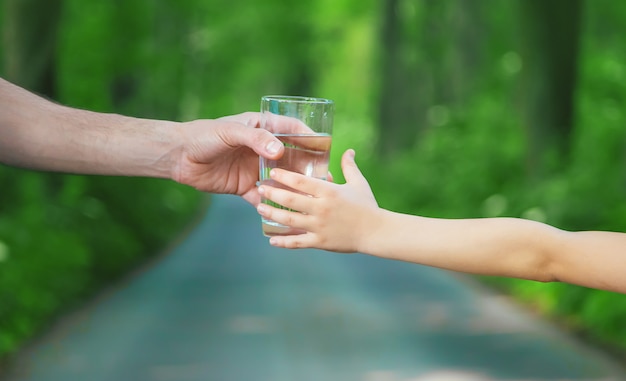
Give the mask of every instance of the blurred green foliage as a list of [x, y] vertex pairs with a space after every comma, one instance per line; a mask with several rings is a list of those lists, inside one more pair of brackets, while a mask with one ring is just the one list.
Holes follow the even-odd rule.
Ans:
[[[576, 101], [575, 124], [566, 165], [553, 166], [549, 155], [537, 162], [549, 168], [542, 177], [529, 176], [529, 135], [522, 103], [526, 61], [520, 46], [524, 38], [515, 1], [344, 0], [239, 2], [237, 7], [223, 0], [166, 2], [113, 0], [105, 2], [64, 1], [56, 62], [60, 101], [72, 106], [144, 117], [183, 120], [214, 117], [258, 109], [261, 95], [276, 93], [327, 97], [337, 102], [331, 169], [337, 182], [342, 182], [339, 157], [347, 147], [356, 148], [357, 158], [382, 207], [408, 213], [449, 218], [515, 216], [539, 220], [567, 230], [626, 230], [624, 113], [626, 60], [622, 39], [626, 18], [626, 3], [604, 0], [584, 1]], [[58, 312], [159, 250], [189, 219], [199, 205], [200, 195], [191, 189], [156, 180], [42, 174], [1, 167], [0, 180], [0, 356], [14, 349]], [[598, 339], [626, 349], [626, 296], [567, 285], [496, 279], [488, 279], [537, 308]], [[417, 130], [415, 143], [384, 158], [378, 156], [377, 144], [386, 127], [381, 110], [399, 97], [409, 100], [403, 128]], [[406, 79], [402, 91], [381, 97], [386, 80], [382, 70], [389, 47], [382, 43], [383, 11], [386, 1], [395, 1], [399, 40], [396, 65]]]
[[[270, 7], [251, 3], [234, 11], [229, 2], [192, 0], [179, 2], [127, 1], [87, 2], [76, 0], [63, 0], [53, 4], [44, 0], [9, 0], [0, 7], [0, 18], [14, 17], [12, 24], [24, 29], [31, 21], [28, 10], [62, 5], [54, 62], [57, 101], [75, 107], [156, 119], [187, 120], [215, 117], [259, 109], [261, 95], [272, 93], [312, 93], [313, 73], [322, 73], [321, 55], [315, 53], [333, 36], [319, 36], [323, 28], [313, 29], [314, 23], [319, 21], [317, 5], [306, 2], [275, 1]], [[58, 315], [160, 251], [202, 209], [204, 196], [193, 189], [164, 180], [69, 175], [34, 172], [0, 166], [0, 358], [13, 351], [44, 327]], [[6, 28], [9, 23], [1, 23], [5, 39], [20, 38]], [[7, 74], [6, 49], [0, 48], [3, 75]], [[22, 43], [38, 44], [37, 39], [11, 41], [13, 47]], [[24, 68], [24, 83], [29, 83], [30, 68]], [[22, 63], [27, 67], [29, 57], [23, 56]]]
[[[150, 179], [82, 176], [42, 173], [0, 166], [0, 357], [13, 351], [48, 324], [58, 315], [162, 250], [203, 207], [203, 195], [194, 190], [168, 181]], [[150, 31], [150, 18], [136, 17], [152, 9], [148, 2], [87, 3], [66, 1], [64, 5], [56, 63], [60, 102], [77, 107], [106, 112], [115, 112], [154, 118], [179, 118], [181, 111], [178, 88], [181, 84], [174, 74], [182, 71], [183, 58], [175, 54], [160, 56], [150, 50], [151, 45], [175, 51], [177, 33], [155, 36]], [[141, 83], [134, 84], [134, 77], [141, 78]]]
[[[486, 51], [479, 77], [470, 93], [459, 102], [442, 102], [431, 99], [425, 113], [426, 130], [418, 136], [412, 149], [401, 151], [386, 160], [375, 154], [376, 118], [376, 103], [370, 102], [369, 117], [362, 125], [363, 115], [353, 117], [360, 123], [340, 122], [336, 130], [346, 129], [355, 144], [340, 142], [335, 146], [357, 146], [357, 158], [382, 207], [407, 213], [447, 218], [512, 216], [537, 220], [568, 230], [593, 230], [626, 231], [626, 128], [626, 117], [622, 106], [625, 101], [626, 52], [619, 41], [626, 21], [626, 4], [607, 1], [585, 1], [577, 86], [575, 93], [576, 106], [574, 131], [569, 142], [570, 152], [558, 172], [553, 170], [554, 157], [548, 156], [539, 161], [548, 169], [545, 176], [538, 178], [529, 175], [527, 151], [530, 143], [520, 102], [520, 82], [524, 81], [524, 58], [519, 49], [518, 25], [511, 2], [489, 1], [490, 6], [482, 10], [483, 22], [476, 28], [485, 28], [483, 47]], [[601, 343], [624, 350], [626, 346], [626, 295], [563, 284], [552, 284], [497, 278], [482, 278], [487, 282], [511, 293], [541, 312]], [[419, 2], [400, 2], [413, 4], [416, 17], [424, 9]], [[444, 50], [455, 43], [449, 39], [438, 40]], [[455, 87], [455, 74], [448, 71], [448, 86]], [[368, 138], [358, 139], [359, 132]], [[409, 121], [410, 128], [419, 128]]]
[[199, 194], [167, 182], [144, 179], [105, 178], [33, 173], [9, 168], [0, 168], [0, 181], [3, 185], [0, 202], [0, 310], [0, 353], [11, 352], [23, 340], [33, 335], [54, 316], [133, 268], [150, 256], [158, 252], [185, 226], [200, 204]]

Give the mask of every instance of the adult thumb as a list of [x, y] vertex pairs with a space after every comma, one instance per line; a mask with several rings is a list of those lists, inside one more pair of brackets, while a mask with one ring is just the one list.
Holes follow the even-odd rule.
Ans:
[[269, 131], [259, 128], [251, 128], [240, 126], [234, 127], [227, 130], [228, 135], [225, 140], [232, 145], [246, 146], [250, 148], [258, 154], [268, 159], [276, 159], [280, 157], [284, 149], [282, 142]]

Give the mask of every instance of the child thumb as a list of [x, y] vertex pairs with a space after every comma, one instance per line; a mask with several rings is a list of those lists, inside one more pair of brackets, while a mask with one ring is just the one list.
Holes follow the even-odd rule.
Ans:
[[367, 182], [365, 178], [362, 174], [355, 161], [355, 152], [353, 149], [349, 149], [342, 155], [342, 170], [347, 183], [362, 182]]

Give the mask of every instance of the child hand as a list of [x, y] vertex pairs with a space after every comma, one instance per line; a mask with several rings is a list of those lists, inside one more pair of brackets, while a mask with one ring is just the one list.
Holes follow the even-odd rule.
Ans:
[[266, 204], [259, 204], [257, 210], [262, 216], [284, 225], [305, 231], [302, 235], [276, 236], [270, 238], [270, 245], [287, 248], [304, 248], [311, 247], [340, 252], [358, 252], [363, 242], [376, 226], [377, 222], [375, 216], [379, 208], [367, 181], [360, 171], [354, 160], [354, 150], [347, 150], [342, 157], [342, 169], [347, 184], [337, 184], [280, 169], [273, 169], [270, 174], [272, 179], [294, 190], [292, 191], [263, 185], [259, 187], [259, 192], [266, 198], [283, 206], [300, 212], [278, 209]]

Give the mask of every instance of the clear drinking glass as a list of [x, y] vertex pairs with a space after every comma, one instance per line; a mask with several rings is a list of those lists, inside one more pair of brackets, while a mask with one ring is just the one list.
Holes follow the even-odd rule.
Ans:
[[[328, 99], [297, 96], [263, 96], [261, 102], [262, 121], [261, 127], [270, 131], [283, 142], [285, 150], [283, 156], [277, 160], [270, 160], [260, 157], [260, 183], [282, 188], [286, 187], [271, 180], [268, 174], [272, 168], [280, 168], [321, 179], [327, 179], [332, 135], [332, 131], [334, 112], [334, 102]], [[277, 223], [262, 217], [262, 227], [264, 236], [287, 235], [302, 233], [294, 229]], [[262, 197], [261, 202], [280, 208], [285, 208]]]

